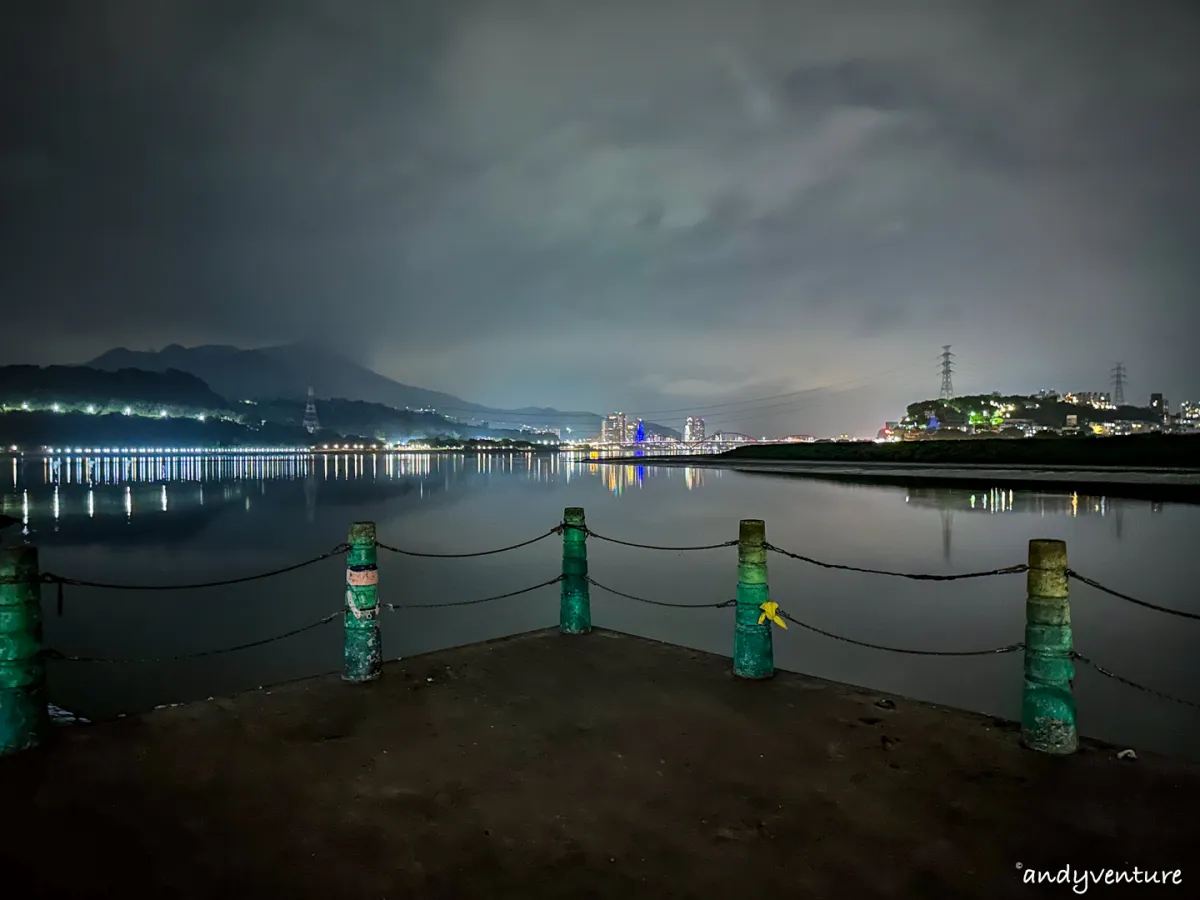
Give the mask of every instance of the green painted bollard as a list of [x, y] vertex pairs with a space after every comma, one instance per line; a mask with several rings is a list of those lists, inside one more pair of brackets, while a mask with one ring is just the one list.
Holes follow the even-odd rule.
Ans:
[[763, 520], [752, 519], [740, 521], [738, 549], [738, 580], [736, 592], [735, 627], [733, 669], [736, 676], [749, 679], [764, 679], [774, 676], [773, 647], [770, 621], [759, 624], [763, 604], [769, 601], [765, 538], [765, 524]]
[[42, 629], [38, 561], [36, 547], [21, 546], [0, 550], [0, 757], [38, 746], [47, 732], [48, 718], [44, 660], [42, 656]]
[[585, 634], [591, 630], [590, 598], [586, 546], [585, 514], [583, 508], [565, 508], [564, 515], [562, 572], [560, 610], [560, 631], [565, 634]]
[[1075, 702], [1072, 683], [1074, 677], [1073, 644], [1068, 594], [1067, 553], [1064, 541], [1036, 539], [1029, 542], [1023, 694], [1022, 703], [1022, 741], [1025, 746], [1041, 752], [1060, 755], [1072, 754], [1078, 746]]
[[356, 683], [370, 681], [380, 677], [382, 662], [380, 632], [378, 621], [378, 584], [376, 527], [374, 522], [358, 522], [350, 527], [347, 560], [344, 622], [344, 667], [343, 680]]

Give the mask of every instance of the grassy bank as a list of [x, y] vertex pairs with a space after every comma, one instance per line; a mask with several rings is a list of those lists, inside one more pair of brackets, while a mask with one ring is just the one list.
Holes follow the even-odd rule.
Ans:
[[861, 443], [823, 443], [749, 446], [735, 449], [715, 456], [715, 460], [907, 464], [1153, 467], [1200, 469], [1200, 435], [1140, 435], [1125, 437], [1094, 438], [978, 439], [914, 441], [889, 444]]

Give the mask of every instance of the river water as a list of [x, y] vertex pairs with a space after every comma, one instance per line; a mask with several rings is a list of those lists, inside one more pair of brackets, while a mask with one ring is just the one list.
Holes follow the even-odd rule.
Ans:
[[[717, 469], [605, 466], [553, 455], [366, 455], [314, 458], [91, 460], [13, 460], [0, 489], [2, 511], [25, 521], [25, 539], [38, 546], [43, 570], [78, 579], [135, 585], [199, 582], [253, 574], [317, 556], [344, 541], [350, 522], [376, 521], [383, 543], [428, 552], [466, 552], [504, 546], [549, 530], [568, 506], [583, 506], [589, 526], [602, 535], [648, 544], [707, 544], [736, 539], [739, 518], [763, 518], [772, 544], [824, 561], [916, 573], [968, 572], [1023, 563], [1031, 537], [1064, 538], [1073, 568], [1120, 591], [1166, 606], [1200, 613], [1194, 561], [1200, 506], [998, 488], [981, 475], [978, 488], [859, 485]], [[47, 645], [67, 655], [124, 659], [165, 658], [251, 642], [303, 626], [341, 608], [345, 570], [338, 558], [290, 573], [234, 586], [174, 592], [66, 587], [61, 617], [53, 587], [44, 591]], [[772, 598], [804, 623], [857, 640], [918, 649], [961, 650], [1004, 646], [1023, 639], [1024, 575], [938, 583], [824, 569], [773, 554], [769, 558]], [[188, 660], [115, 664], [52, 661], [48, 672], [53, 703], [93, 719], [341, 670], [341, 634], [337, 622], [249, 650]], [[964, 658], [899, 655], [855, 646], [793, 627], [774, 636], [777, 667], [1012, 719], [1020, 716], [1021, 653]], [[1142, 608], [1072, 583], [1076, 647], [1122, 677], [1200, 702], [1197, 652], [1200, 624]], [[380, 597], [390, 603], [447, 603], [500, 594], [554, 578], [560, 570], [561, 540], [554, 536], [521, 550], [463, 560], [414, 559], [380, 551]], [[1080, 664], [1075, 683], [1081, 732], [1128, 746], [1200, 759], [1200, 712], [1127, 687]], [[732, 598], [736, 581], [736, 549], [684, 553], [636, 549], [589, 539], [591, 577], [621, 592], [669, 602], [710, 603]], [[393, 659], [557, 624], [558, 585], [508, 599], [441, 610], [398, 610], [382, 615], [384, 656]], [[664, 609], [591, 589], [594, 624], [729, 656], [732, 639], [732, 609]]]

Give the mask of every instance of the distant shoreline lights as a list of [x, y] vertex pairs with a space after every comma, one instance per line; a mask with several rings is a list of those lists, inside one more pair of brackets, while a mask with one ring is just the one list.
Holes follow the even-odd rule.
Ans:
[[[423, 445], [333, 444], [320, 447], [73, 447], [69, 446], [55, 447], [46, 445], [28, 452], [15, 445], [0, 449], [0, 453], [46, 457], [63, 456], [176, 456], [195, 455], [250, 456], [274, 455], [303, 456], [351, 452], [398, 453], [461, 452], [465, 450], [495, 451], [517, 453], [530, 453], [536, 448], [508, 447], [493, 445], [470, 447], [463, 446], [431, 447]], [[559, 450], [557, 446], [536, 449]]]

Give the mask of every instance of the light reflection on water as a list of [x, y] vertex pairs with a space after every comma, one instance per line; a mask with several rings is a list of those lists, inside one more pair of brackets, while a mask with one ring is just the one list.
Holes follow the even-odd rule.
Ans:
[[[435, 552], [462, 552], [502, 546], [543, 532], [560, 519], [563, 506], [583, 506], [595, 531], [630, 541], [663, 544], [714, 544], [736, 537], [738, 518], [765, 518], [770, 542], [830, 562], [915, 572], [966, 571], [1022, 563], [1030, 537], [1066, 539], [1073, 567], [1113, 587], [1167, 606], [1200, 611], [1190, 559], [1200, 508], [1178, 504], [1012, 490], [982, 482], [977, 489], [860, 485], [710, 469], [604, 465], [553, 454], [375, 454], [367, 452], [302, 456], [13, 459], [11, 488], [0, 494], [0, 510], [23, 521], [26, 539], [39, 546], [43, 569], [77, 578], [135, 584], [206, 581], [277, 568], [324, 552], [343, 541], [351, 521], [374, 520], [385, 543]], [[63, 617], [46, 597], [47, 643], [69, 654], [122, 657], [163, 657], [256, 640], [315, 620], [340, 607], [343, 573], [334, 560], [276, 578], [225, 588], [170, 593], [66, 588]], [[1020, 575], [957, 583], [927, 583], [819, 569], [773, 555], [770, 559], [772, 596], [796, 617], [837, 634], [897, 646], [955, 650], [1011, 644], [1023, 637], [1024, 581]], [[91, 717], [213, 695], [336, 669], [340, 666], [340, 630], [331, 626], [265, 647], [220, 657], [130, 667], [52, 663], [53, 702]], [[1019, 711], [1021, 654], [961, 660], [898, 656], [846, 645], [794, 628], [775, 636], [779, 667], [1013, 718]], [[1200, 624], [1171, 619], [1073, 584], [1073, 611], [1078, 649], [1122, 676], [1200, 701], [1193, 659]], [[554, 577], [561, 563], [557, 537], [509, 554], [445, 561], [381, 556], [381, 596], [391, 602], [444, 602], [502, 593]], [[592, 576], [617, 590], [654, 599], [698, 603], [728, 599], [737, 580], [734, 550], [673, 554], [592, 542], [588, 543]], [[1200, 714], [1111, 682], [1081, 666], [1076, 683], [1082, 731], [1118, 742], [1200, 758]], [[552, 587], [510, 600], [459, 609], [387, 613], [383, 619], [385, 656], [392, 658], [556, 624], [557, 592]], [[595, 624], [728, 655], [733, 636], [730, 610], [668, 610], [592, 591]]]

